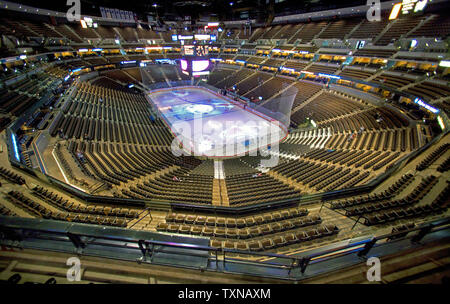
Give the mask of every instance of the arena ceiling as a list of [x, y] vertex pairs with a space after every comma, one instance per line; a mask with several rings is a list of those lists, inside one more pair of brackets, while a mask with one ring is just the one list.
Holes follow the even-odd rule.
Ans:
[[[99, 6], [134, 11], [142, 20], [146, 20], [145, 15], [157, 15], [164, 18], [169, 19], [180, 17], [191, 16], [193, 20], [203, 17], [211, 17], [218, 20], [243, 19], [250, 18], [264, 19], [271, 15], [299, 13], [355, 6], [360, 5], [366, 5], [367, 0], [255, 0], [135, 0], [131, 1], [113, 0], [81, 0], [81, 8], [82, 14], [100, 16]], [[68, 7], [65, 1], [43, 0], [37, 2], [34, 0], [16, 0], [15, 2], [36, 7], [50, 9], [65, 12]]]

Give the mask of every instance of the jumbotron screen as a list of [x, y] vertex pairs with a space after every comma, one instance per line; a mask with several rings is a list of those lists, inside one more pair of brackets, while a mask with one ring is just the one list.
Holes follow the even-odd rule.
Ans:
[[195, 77], [200, 76], [208, 75], [210, 71], [210, 62], [208, 58], [203, 57], [187, 57], [180, 60], [181, 69], [184, 74]]
[[182, 55], [185, 56], [207, 56], [208, 54], [208, 46], [206, 45], [183, 45], [182, 48]]

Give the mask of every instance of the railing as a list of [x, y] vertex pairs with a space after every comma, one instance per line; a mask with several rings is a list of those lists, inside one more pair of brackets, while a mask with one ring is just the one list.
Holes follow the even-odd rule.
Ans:
[[[141, 212], [137, 215], [137, 218], [142, 217], [130, 226], [126, 228], [130, 229], [133, 228], [135, 225], [141, 221], [148, 215], [150, 216], [151, 221], [153, 221], [153, 218], [151, 214], [151, 209], [148, 207], [146, 208]], [[147, 214], [141, 217], [142, 213], [143, 215], [144, 213], [148, 213]]]
[[0, 216], [0, 244], [7, 247], [74, 253], [80, 255], [119, 259], [134, 262], [227, 273], [242, 274], [283, 280], [298, 281], [318, 275], [334, 269], [350, 267], [363, 262], [369, 254], [383, 256], [418, 247], [437, 240], [447, 244], [450, 236], [450, 217], [399, 232], [375, 237], [367, 237], [354, 241], [347, 241], [343, 244], [331, 245], [323, 248], [292, 255], [279, 254], [266, 252], [256, 252], [210, 247], [208, 238], [179, 236], [100, 226], [56, 221]]

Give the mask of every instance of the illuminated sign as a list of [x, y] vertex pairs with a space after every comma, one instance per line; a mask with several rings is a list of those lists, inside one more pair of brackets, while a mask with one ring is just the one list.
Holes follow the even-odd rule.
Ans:
[[177, 41], [178, 40], [178, 36], [176, 35], [172, 35], [172, 41]]
[[170, 59], [165, 58], [163, 59], [155, 59], [155, 62], [158, 63], [166, 64], [170, 64], [174, 65], [175, 63], [175, 61]]
[[421, 0], [423, 1], [418, 1], [415, 6], [414, 9], [415, 14], [417, 12], [423, 11], [426, 6], [428, 2], [428, 0]]
[[207, 75], [211, 72], [207, 71], [200, 71], [198, 72], [194, 72], [193, 71], [192, 76], [196, 77], [194, 76], [197, 76]]
[[414, 103], [418, 104], [419, 106], [423, 107], [431, 112], [435, 114], [439, 113], [439, 110], [429, 105], [424, 102], [419, 98], [415, 98]]
[[188, 66], [188, 65], [187, 61], [183, 59], [184, 60], [180, 60], [181, 65], [181, 69], [184, 71], [186, 71]]
[[389, 20], [393, 20], [397, 18], [399, 13], [402, 6], [402, 3], [398, 3], [394, 5], [389, 16]]
[[132, 64], [136, 63], [136, 60], [132, 60], [134, 61], [121, 61], [120, 64]]
[[358, 41], [356, 45], [356, 49], [362, 49], [365, 45], [365, 41], [361, 40], [362, 41]]
[[400, 11], [402, 12], [402, 15], [406, 15], [412, 12], [415, 13], [422, 12], [425, 8], [428, 3], [428, 0], [404, 0], [400, 3], [398, 3], [394, 5], [391, 11], [391, 15], [389, 16], [389, 20], [392, 20], [397, 18]]
[[209, 65], [209, 60], [194, 60], [196, 61], [192, 61], [192, 71], [194, 72], [198, 72], [203, 71], [207, 69]]
[[190, 40], [194, 39], [194, 36], [190, 35], [186, 36], [180, 35], [178, 35], [178, 40]]
[[11, 135], [13, 146], [15, 158], [18, 160], [16, 161], [20, 161], [20, 157], [17, 145], [15, 134], [11, 134]]
[[281, 67], [281, 70], [285, 71], [294, 72], [295, 70], [291, 68]]
[[441, 116], [438, 116], [437, 119], [438, 123], [443, 131], [444, 129], [445, 131], [445, 125], [443, 120]]
[[402, 3], [402, 14], [404, 14], [405, 15], [411, 13], [409, 12], [413, 12], [415, 13], [423, 11], [426, 6], [428, 2], [428, 0], [421, 0], [423, 1], [415, 0], [403, 0]]
[[186, 55], [194, 55], [194, 46], [192, 45], [186, 45], [184, 46], [183, 47], [183, 54]]
[[442, 60], [441, 62], [440, 60], [439, 66], [444, 67], [450, 67], [450, 61], [446, 60]]
[[195, 40], [210, 40], [210, 35], [202, 34], [197, 34], [193, 37], [195, 37]]
[[339, 76], [331, 75], [320, 73], [319, 72], [318, 76], [323, 77], [331, 78], [336, 79], [341, 79], [341, 77]]

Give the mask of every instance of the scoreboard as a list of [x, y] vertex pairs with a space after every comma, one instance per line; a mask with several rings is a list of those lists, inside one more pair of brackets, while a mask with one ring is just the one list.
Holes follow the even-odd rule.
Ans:
[[211, 67], [210, 61], [208, 55], [209, 45], [191, 44], [187, 44], [182, 46], [182, 58], [180, 61], [181, 69], [183, 73], [189, 76], [196, 77], [208, 75], [210, 71]]
[[181, 51], [183, 56], [197, 56], [201, 57], [208, 56], [208, 52], [209, 48], [207, 45], [183, 45]]
[[429, 1], [427, 0], [402, 0], [402, 2], [396, 3], [392, 8], [389, 18], [389, 20], [397, 19], [400, 14], [400, 17], [406, 15], [414, 15], [423, 13]]

